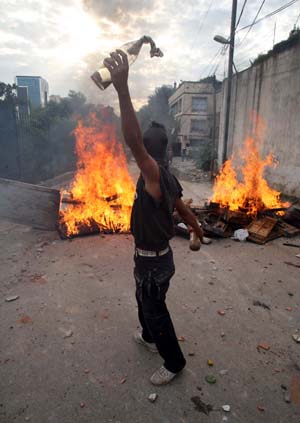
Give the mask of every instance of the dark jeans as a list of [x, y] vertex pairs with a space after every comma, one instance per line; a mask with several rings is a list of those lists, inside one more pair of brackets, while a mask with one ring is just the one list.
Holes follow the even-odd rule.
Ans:
[[159, 257], [144, 257], [135, 255], [135, 264], [134, 275], [136, 283], [136, 297], [138, 305], [138, 314], [142, 329], [142, 336], [146, 342], [155, 342], [160, 354], [164, 360], [164, 366], [170, 371], [174, 373], [181, 371], [184, 367], [186, 362], [178, 342], [177, 338], [165, 301], [170, 280], [175, 272], [172, 249], [168, 253]]

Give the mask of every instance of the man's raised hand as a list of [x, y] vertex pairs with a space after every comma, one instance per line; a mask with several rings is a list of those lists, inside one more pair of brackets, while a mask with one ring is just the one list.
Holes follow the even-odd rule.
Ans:
[[127, 85], [129, 69], [128, 59], [127, 54], [123, 51], [118, 49], [114, 52], [110, 53], [110, 57], [106, 58], [103, 63], [108, 69], [111, 75], [112, 82], [117, 92], [121, 92], [122, 90], [127, 89]]

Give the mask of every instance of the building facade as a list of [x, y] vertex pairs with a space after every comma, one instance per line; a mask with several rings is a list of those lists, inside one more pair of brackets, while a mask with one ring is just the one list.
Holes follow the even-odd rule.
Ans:
[[219, 107], [219, 94], [221, 91], [222, 84], [213, 77], [209, 77], [201, 81], [183, 81], [169, 99], [170, 112], [174, 117], [175, 121], [176, 143], [176, 150], [182, 154], [192, 158], [196, 157], [200, 150], [206, 147], [213, 148], [218, 138]]
[[15, 80], [17, 87], [17, 93], [22, 92], [22, 96], [24, 99], [24, 89], [22, 90], [20, 89], [27, 87], [27, 95], [28, 101], [30, 108], [34, 108], [43, 107], [48, 103], [49, 90], [49, 86], [46, 80], [39, 76], [16, 76]]
[[62, 99], [60, 95], [50, 95], [49, 100], [50, 101], [54, 102], [58, 104], [60, 103]]

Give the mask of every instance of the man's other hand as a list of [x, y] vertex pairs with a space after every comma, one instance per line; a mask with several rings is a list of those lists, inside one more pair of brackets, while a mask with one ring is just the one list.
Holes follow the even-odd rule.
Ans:
[[110, 53], [110, 57], [103, 60], [103, 64], [107, 67], [110, 72], [113, 85], [118, 93], [122, 92], [125, 89], [127, 89], [127, 85], [129, 69], [128, 59], [127, 54], [123, 51], [118, 49], [114, 52]]

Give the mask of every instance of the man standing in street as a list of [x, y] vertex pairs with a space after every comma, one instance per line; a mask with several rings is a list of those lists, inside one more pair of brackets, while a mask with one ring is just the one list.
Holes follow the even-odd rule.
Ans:
[[150, 381], [155, 385], [163, 385], [168, 383], [183, 370], [186, 363], [179, 344], [165, 300], [170, 281], [175, 272], [173, 256], [169, 241], [174, 235], [172, 214], [175, 207], [184, 221], [192, 227], [198, 237], [202, 239], [203, 233], [194, 215], [184, 204], [181, 198], [182, 194], [182, 189], [176, 178], [168, 171], [167, 160], [167, 146], [168, 140], [164, 127], [156, 122], [142, 135], [131, 100], [128, 85], [128, 74], [129, 70], [127, 55], [121, 50], [117, 50], [103, 61], [111, 74], [112, 82], [118, 94], [124, 139], [131, 151], [141, 171], [140, 177], [137, 183], [136, 192], [131, 219], [131, 229], [135, 243], [135, 266], [134, 273], [136, 284], [136, 297], [138, 305], [138, 315], [143, 331], [134, 335], [135, 341], [143, 345], [153, 352], [159, 352], [164, 361], [163, 365], [151, 376]]

